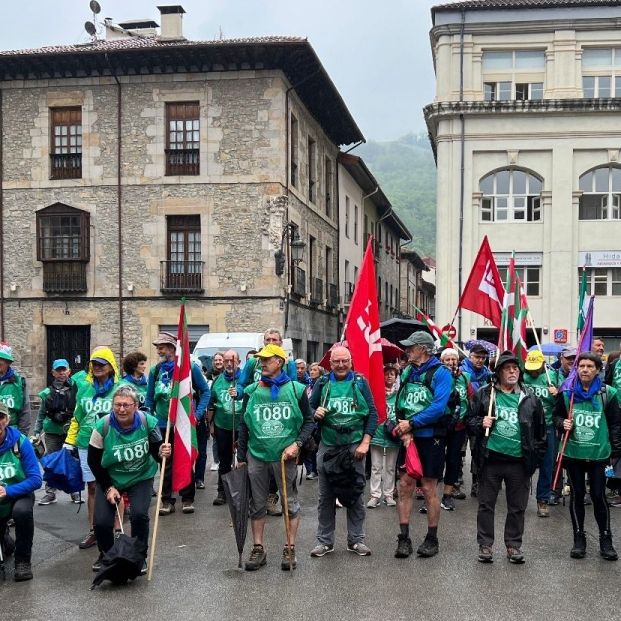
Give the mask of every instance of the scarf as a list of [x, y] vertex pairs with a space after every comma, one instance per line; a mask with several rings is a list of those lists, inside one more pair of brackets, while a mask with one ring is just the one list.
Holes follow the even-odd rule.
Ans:
[[270, 387], [272, 400], [277, 399], [279, 392], [280, 388], [291, 380], [285, 373], [281, 371], [279, 375], [273, 378], [262, 375], [260, 381], [264, 384]]
[[234, 373], [235, 374], [228, 374], [228, 372], [224, 371], [223, 372], [224, 379], [229, 382], [231, 382], [240, 378], [241, 372], [239, 369], [236, 369]]
[[338, 380], [335, 375], [333, 371], [330, 372], [328, 377], [330, 382], [343, 381], [353, 381], [355, 377], [354, 372], [350, 370], [347, 374], [345, 378], [342, 379], [344, 380]]
[[2, 383], [6, 382], [10, 380], [15, 376], [15, 372], [13, 368], [9, 366], [6, 373], [4, 375], [0, 376], [0, 383]]
[[109, 377], [104, 384], [100, 384], [96, 378], [93, 379], [93, 387], [95, 391], [95, 395], [91, 398], [93, 403], [98, 399], [106, 395], [110, 390], [114, 384], [114, 377]]
[[414, 382], [419, 382], [421, 377], [430, 369], [441, 364], [439, 360], [436, 357], [432, 356], [426, 362], [419, 366], [412, 364], [412, 368], [409, 376], [407, 381]]
[[163, 385], [168, 385], [172, 378], [175, 364], [174, 360], [166, 361], [162, 362], [160, 366], [160, 370], [159, 379]]
[[474, 384], [476, 389], [480, 388], [482, 384], [486, 383], [491, 375], [491, 371], [485, 366], [480, 369], [475, 368], [470, 360], [466, 358], [462, 361], [460, 369], [466, 372], [470, 375], [470, 381]]
[[131, 426], [126, 428], [121, 427], [118, 421], [114, 412], [112, 412], [109, 419], [111, 428], [112, 427], [121, 434], [127, 434], [131, 433], [136, 430], [140, 426], [141, 422], [140, 416], [136, 413], [134, 413], [134, 418]]
[[574, 387], [574, 401], [579, 403], [580, 402], [591, 401], [594, 405], [594, 397], [600, 392], [602, 383], [601, 379], [597, 375], [588, 388], [585, 390], [580, 380], [577, 380]]
[[122, 378], [134, 385], [140, 386], [144, 386], [147, 385], [147, 378], [144, 374], [140, 377], [142, 378], [137, 379], [132, 375], [128, 374], [124, 374]]

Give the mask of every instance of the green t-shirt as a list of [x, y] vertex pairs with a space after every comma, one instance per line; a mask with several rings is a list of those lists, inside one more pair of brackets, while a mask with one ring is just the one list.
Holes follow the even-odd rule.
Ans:
[[11, 380], [0, 383], [0, 402], [4, 403], [9, 410], [10, 421], [9, 424], [17, 427], [19, 414], [22, 410], [24, 403], [24, 399], [23, 378], [16, 372]]
[[500, 390], [496, 392], [495, 401], [495, 412], [496, 420], [491, 429], [487, 445], [488, 450], [514, 457], [522, 457], [521, 430], [518, 417], [518, 408], [520, 397], [520, 393], [505, 393]]
[[[541, 402], [544, 410], [546, 425], [550, 427], [553, 423], [553, 413], [556, 397], [550, 393], [548, 380], [545, 372], [540, 374], [536, 377], [532, 377], [528, 372], [525, 372], [523, 380], [525, 385], [530, 387]], [[553, 374], [551, 372], [550, 379], [553, 383], [555, 380]]]
[[[399, 439], [393, 438], [385, 429], [385, 423], [379, 424], [374, 435], [371, 441], [371, 445], [387, 448], [394, 448], [399, 447], [400, 443]], [[396, 423], [396, 417], [395, 406], [397, 393], [393, 392], [392, 394], [386, 396], [387, 412], [387, 419]]]
[[74, 416], [79, 426], [76, 442], [78, 448], [87, 449], [92, 432], [98, 420], [112, 411], [112, 398], [119, 384], [115, 382], [110, 389], [102, 396], [95, 398], [95, 388], [91, 382], [85, 382], [79, 385], [76, 401], [76, 408], [74, 412]]
[[258, 383], [254, 383], [247, 387], [246, 392], [248, 399], [243, 416], [249, 433], [248, 442], [248, 450], [255, 459], [265, 462], [275, 462], [280, 461], [283, 451], [295, 441], [303, 424], [303, 416], [298, 402], [305, 390], [305, 386], [297, 382], [289, 381], [280, 388], [277, 398], [273, 401], [270, 388], [262, 386]]
[[235, 419], [233, 422], [233, 408], [235, 404], [233, 399], [228, 392], [231, 387], [237, 384], [235, 379], [230, 381], [225, 378], [224, 373], [220, 373], [214, 381], [211, 388], [213, 397], [214, 419], [214, 423], [218, 428], [226, 430], [233, 430], [233, 425], [237, 430], [241, 416], [238, 407], [235, 408]]
[[[19, 456], [13, 451], [15, 445], [0, 455], [0, 485], [4, 487], [17, 484], [25, 480], [26, 476]], [[4, 518], [8, 516], [12, 508], [12, 502], [8, 497], [4, 496], [0, 501], [0, 518]], [[20, 448], [26, 439], [24, 435], [20, 435], [18, 442]]]
[[327, 446], [341, 446], [358, 443], [362, 440], [364, 433], [365, 421], [369, 413], [369, 407], [358, 387], [355, 378], [351, 380], [342, 380], [332, 381], [328, 380], [322, 388], [320, 403], [326, 403], [326, 413], [321, 424], [321, 443]]

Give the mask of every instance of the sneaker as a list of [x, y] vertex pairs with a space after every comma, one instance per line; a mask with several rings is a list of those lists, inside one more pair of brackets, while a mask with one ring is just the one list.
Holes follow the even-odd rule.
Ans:
[[80, 492], [73, 492], [75, 493], [71, 493], [70, 497], [73, 504], [82, 504], [84, 503], [84, 499], [82, 499], [81, 494]]
[[27, 581], [34, 579], [33, 578], [31, 563], [26, 561], [15, 561], [15, 568], [14, 579], [16, 582]]
[[140, 571], [140, 575], [142, 576], [147, 574], [148, 572], [148, 567], [146, 559], [143, 563], [143, 565]]
[[417, 500], [421, 500], [424, 499], [424, 493], [422, 488], [420, 487], [416, 487], [415, 490], [415, 496]]
[[334, 547], [333, 544], [323, 544], [319, 543], [311, 550], [310, 555], [312, 557], [319, 558], [325, 556], [325, 555], [334, 551]]
[[397, 503], [392, 496], [386, 496], [384, 499], [385, 504], [389, 507], [393, 507], [397, 505]]
[[537, 504], [537, 516], [542, 518], [546, 518], [549, 517], [549, 507], [547, 502], [543, 501], [538, 501]]
[[584, 531], [579, 531], [574, 533], [574, 544], [570, 552], [570, 558], [581, 559], [586, 556], [586, 544], [587, 546], [586, 537]]
[[[285, 544], [283, 551], [281, 562], [281, 569], [284, 571], [289, 571], [291, 566], [291, 569], [296, 569], [297, 565], [297, 560], [295, 554], [295, 546], [293, 545], [289, 547]], [[291, 554], [291, 564], [290, 559], [289, 554]]]
[[48, 492], [36, 503], [40, 506], [44, 506], [52, 504], [57, 502], [56, 496], [54, 493]]
[[381, 504], [381, 499], [377, 497], [371, 497], [367, 503], [366, 507], [370, 509], [376, 508], [380, 506]]
[[84, 538], [79, 544], [79, 549], [87, 549], [93, 547], [97, 543], [95, 535], [92, 529]]
[[311, 472], [306, 475], [306, 480], [314, 480], [318, 478], [318, 473], [316, 472]]
[[263, 546], [259, 544], [254, 544], [249, 557], [245, 564], [245, 571], [255, 571], [259, 569], [266, 564], [266, 559], [267, 557], [265, 552]]
[[560, 504], [560, 502], [559, 498], [556, 493], [552, 492], [551, 493], [548, 500], [548, 505], [551, 506], [556, 506]]
[[394, 554], [395, 558], [408, 558], [413, 552], [413, 548], [412, 543], [410, 538], [400, 534], [398, 536], [398, 543], [397, 548]]
[[435, 556], [439, 551], [439, 545], [437, 537], [427, 534], [421, 545], [417, 548], [417, 553], [419, 556], [427, 558]]
[[210, 468], [211, 469], [209, 470], [213, 472], [218, 471], [219, 467], [219, 463], [213, 463]]
[[479, 548], [478, 561], [482, 563], [493, 563], [493, 554], [492, 547], [487, 545], [480, 545]]
[[218, 493], [212, 504], [215, 506], [220, 506], [226, 504], [226, 497], [224, 493], [225, 492], [218, 492]]
[[103, 554], [104, 553], [100, 552], [99, 556], [93, 564], [92, 567], [92, 571], [94, 572], [98, 572], [100, 571], [102, 567]]
[[466, 495], [465, 492], [463, 492], [459, 486], [454, 486], [454, 488], [451, 494], [452, 498], [458, 500], [462, 500], [466, 499]]
[[423, 502], [423, 505], [418, 510], [420, 514], [427, 514], [427, 509], [425, 504]]
[[182, 513], [186, 514], [190, 514], [194, 513], [195, 509], [194, 504], [192, 500], [183, 500], [182, 503]]
[[162, 516], [168, 515], [174, 512], [175, 512], [175, 506], [173, 503], [167, 502], [163, 502], [159, 510], [159, 515]]
[[277, 494], [268, 494], [267, 501], [267, 514], [271, 516], [282, 516], [282, 509], [279, 503], [279, 498]]
[[521, 550], [518, 548], [510, 546], [507, 546], [507, 557], [509, 561], [514, 564], [521, 564], [525, 562], [524, 556]]
[[441, 501], [441, 505], [442, 509], [449, 511], [454, 511], [455, 509], [455, 502], [453, 496], [448, 495], [444, 495]]
[[618, 559], [618, 555], [612, 544], [612, 534], [608, 531], [604, 531], [600, 536], [600, 555], [606, 560], [615, 561]]
[[205, 488], [205, 486], [204, 481], [200, 480], [197, 480], [195, 484], [196, 489], [200, 490], [204, 490]]
[[348, 543], [347, 548], [348, 551], [353, 552], [360, 556], [370, 556], [371, 552], [370, 548], [361, 542], [352, 544]]

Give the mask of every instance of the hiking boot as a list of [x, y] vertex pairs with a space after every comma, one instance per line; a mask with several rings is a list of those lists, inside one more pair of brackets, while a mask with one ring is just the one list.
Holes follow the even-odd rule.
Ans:
[[215, 506], [220, 506], [226, 504], [226, 497], [224, 493], [219, 491], [215, 499], [214, 499], [212, 504]]
[[537, 516], [542, 518], [546, 518], [549, 517], [549, 508], [548, 504], [544, 501], [540, 502], [538, 500], [537, 505]]
[[360, 556], [370, 556], [371, 552], [370, 548], [363, 543], [359, 542], [354, 544], [348, 543], [347, 548], [348, 551], [353, 552]]
[[376, 497], [371, 497], [367, 503], [366, 507], [370, 509], [375, 508], [376, 508], [381, 505], [381, 499]]
[[194, 504], [192, 500], [183, 500], [182, 503], [182, 513], [186, 514], [190, 514], [194, 513], [195, 509]]
[[600, 536], [600, 555], [606, 560], [615, 561], [618, 559], [618, 555], [612, 544], [612, 534], [608, 531], [604, 531]]
[[386, 496], [384, 499], [385, 504], [389, 507], [393, 507], [397, 505], [397, 503], [392, 496]]
[[288, 571], [290, 568], [289, 552], [291, 555], [291, 568], [296, 569], [297, 565], [297, 561], [295, 553], [295, 546], [291, 544], [290, 548], [285, 544], [283, 551], [281, 562], [281, 569], [284, 571]]
[[56, 496], [53, 492], [48, 492], [36, 503], [40, 506], [44, 506], [52, 504], [57, 502]]
[[507, 546], [507, 557], [509, 561], [514, 564], [521, 564], [525, 562], [524, 556], [521, 550], [518, 548], [510, 546]]
[[422, 514], [427, 514], [427, 510], [426, 505], [424, 502], [421, 507], [419, 509], [419, 513]]
[[466, 499], [466, 495], [464, 491], [458, 486], [454, 486], [454, 488], [451, 494], [452, 498], [458, 500], [462, 500]]
[[104, 554], [100, 552], [99, 556], [93, 564], [92, 567], [92, 571], [94, 572], [98, 572], [101, 570], [102, 566], [102, 562]]
[[81, 494], [80, 492], [73, 492], [75, 493], [71, 493], [70, 497], [73, 504], [83, 504], [84, 500], [82, 499]]
[[453, 497], [449, 495], [443, 495], [441, 502], [441, 505], [442, 509], [449, 511], [454, 511], [455, 509], [455, 502]]
[[580, 559], [586, 557], [586, 536], [584, 531], [579, 531], [574, 533], [574, 544], [570, 552], [570, 558]]
[[268, 494], [267, 501], [267, 514], [271, 516], [282, 516], [282, 509], [279, 503], [279, 498], [277, 494]]
[[175, 512], [175, 506], [173, 503], [169, 502], [163, 502], [159, 510], [159, 515], [162, 516], [168, 515], [174, 512]]
[[316, 472], [311, 472], [306, 475], [306, 480], [314, 480], [318, 478], [318, 473]]
[[395, 558], [408, 558], [413, 552], [413, 548], [412, 543], [410, 538], [400, 534], [398, 536], [398, 543], [397, 548], [394, 554]]
[[417, 552], [419, 556], [427, 558], [435, 556], [439, 551], [439, 545], [437, 537], [427, 534], [421, 545], [418, 547]]
[[415, 495], [416, 499], [420, 500], [424, 499], [424, 493], [422, 488], [420, 487], [416, 487], [415, 490]]
[[34, 579], [33, 578], [31, 563], [27, 561], [15, 561], [15, 568], [14, 579], [16, 582], [27, 581]]
[[200, 480], [197, 480], [195, 484], [196, 489], [199, 490], [204, 490], [205, 488], [205, 486], [204, 481]]
[[319, 543], [310, 551], [310, 556], [317, 558], [325, 556], [325, 555], [334, 551], [334, 547], [333, 544], [323, 544]]
[[479, 548], [478, 561], [482, 563], [493, 563], [493, 551], [491, 546], [485, 545], [480, 545]]
[[259, 569], [266, 564], [266, 559], [267, 557], [265, 552], [263, 546], [259, 544], [254, 544], [249, 557], [245, 564], [245, 571], [255, 571]]
[[556, 493], [552, 492], [551, 493], [549, 497], [548, 504], [550, 506], [556, 506], [560, 504], [560, 502], [559, 498]]
[[95, 535], [92, 529], [84, 538], [79, 544], [79, 549], [87, 549], [93, 547], [97, 543]]

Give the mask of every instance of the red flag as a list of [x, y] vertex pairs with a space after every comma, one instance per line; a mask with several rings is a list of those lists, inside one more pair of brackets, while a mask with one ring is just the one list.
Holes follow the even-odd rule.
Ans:
[[379, 423], [386, 421], [386, 405], [381, 338], [380, 333], [380, 325], [373, 252], [372, 247], [372, 241], [370, 237], [365, 253], [358, 279], [352, 297], [349, 310], [345, 324], [345, 336], [350, 350], [355, 371], [365, 376], [369, 383], [378, 414]]
[[185, 312], [185, 304], [182, 300], [180, 311], [175, 361], [169, 409], [169, 424], [174, 426], [174, 440], [172, 464], [172, 485], [173, 491], [179, 491], [192, 483], [194, 464], [197, 458], [196, 419], [193, 409], [192, 394], [191, 369], [188, 334]]
[[464, 309], [470, 310], [485, 317], [491, 321], [494, 326], [501, 328], [502, 305], [505, 291], [486, 235], [483, 240], [472, 269], [462, 293], [458, 306]]

